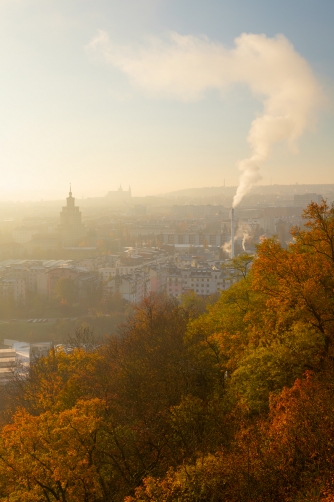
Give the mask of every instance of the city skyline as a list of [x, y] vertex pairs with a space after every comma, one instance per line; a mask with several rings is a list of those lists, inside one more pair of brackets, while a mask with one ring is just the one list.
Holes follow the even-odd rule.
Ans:
[[132, 186], [136, 195], [156, 195], [187, 188], [208, 186], [237, 185], [239, 174], [237, 163], [249, 155], [247, 136], [250, 125], [262, 112], [262, 102], [243, 84], [234, 85], [223, 95], [214, 89], [206, 89], [201, 99], [183, 100], [152, 94], [134, 83], [122, 70], [107, 62], [98, 52], [88, 49], [101, 31], [114, 46], [141, 50], [152, 40], [165, 41], [171, 32], [198, 40], [206, 40], [230, 51], [242, 33], [265, 34], [269, 41], [281, 33], [309, 67], [321, 89], [324, 100], [316, 110], [315, 119], [299, 138], [295, 154], [283, 143], [274, 145], [272, 155], [263, 164], [260, 184], [329, 183], [333, 181], [333, 151], [332, 140], [334, 125], [332, 109], [334, 66], [333, 55], [330, 49], [334, 41], [330, 20], [334, 13], [333, 2], [294, 2], [293, 6], [286, 0], [278, 4], [256, 0], [250, 7], [246, 1], [239, 0], [232, 5], [228, 2], [174, 1], [146, 0], [118, 2], [62, 1], [0, 1], [2, 76], [0, 165], [2, 170], [1, 200], [61, 199], [69, 180], [75, 180], [75, 191], [78, 197], [101, 197], [122, 183], [123, 187]]

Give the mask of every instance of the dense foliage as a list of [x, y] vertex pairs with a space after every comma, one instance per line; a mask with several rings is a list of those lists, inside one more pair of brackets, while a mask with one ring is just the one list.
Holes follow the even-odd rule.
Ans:
[[284, 250], [275, 239], [264, 240], [250, 268], [248, 256], [240, 256], [235, 261], [235, 271], [240, 280], [204, 311], [202, 302], [191, 294], [181, 303], [161, 298], [152, 298], [143, 303], [113, 337], [98, 348], [87, 341], [87, 332], [78, 333], [76, 347], [71, 354], [53, 352], [33, 364], [28, 379], [17, 381], [8, 391], [8, 408], [0, 438], [0, 501], [127, 502], [235, 502], [239, 501], [268, 502], [334, 501], [334, 375], [333, 352], [334, 330], [334, 208], [324, 203], [311, 204], [305, 212], [306, 228], [293, 230], [294, 242]]

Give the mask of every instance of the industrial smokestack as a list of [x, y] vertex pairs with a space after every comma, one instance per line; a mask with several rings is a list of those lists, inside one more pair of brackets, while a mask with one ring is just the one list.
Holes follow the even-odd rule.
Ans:
[[231, 215], [231, 259], [235, 258], [234, 257], [234, 209], [232, 206]]

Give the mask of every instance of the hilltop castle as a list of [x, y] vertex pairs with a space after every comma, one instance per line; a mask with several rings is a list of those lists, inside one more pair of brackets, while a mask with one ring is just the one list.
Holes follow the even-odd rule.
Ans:
[[130, 200], [132, 196], [131, 192], [131, 188], [130, 185], [128, 190], [123, 190], [122, 186], [120, 185], [117, 191], [109, 191], [105, 197], [109, 202], [117, 202], [117, 203], [130, 201]]

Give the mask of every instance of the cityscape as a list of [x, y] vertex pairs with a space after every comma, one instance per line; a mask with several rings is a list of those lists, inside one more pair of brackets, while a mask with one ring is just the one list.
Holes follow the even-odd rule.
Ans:
[[[176, 297], [191, 291], [203, 296], [209, 296], [229, 287], [231, 281], [228, 269], [223, 270], [222, 266], [231, 259], [231, 208], [214, 201], [230, 202], [228, 191], [224, 188], [214, 196], [195, 197], [175, 196], [164, 199], [158, 197], [156, 202], [152, 196], [148, 204], [136, 197], [132, 203], [131, 191], [123, 191], [121, 187], [114, 192], [110, 191], [103, 200], [93, 199], [99, 205], [83, 200], [84, 216], [70, 189], [66, 202], [57, 218], [54, 210], [49, 208], [47, 216], [43, 217], [44, 208], [32, 205], [13, 218], [3, 221], [0, 249], [0, 296], [12, 300], [17, 304], [25, 304], [27, 296], [35, 294], [50, 297], [54, 297], [56, 284], [63, 279], [73, 282], [73, 289], [79, 297], [88, 297], [100, 291], [103, 298], [118, 293], [124, 300], [137, 304], [152, 293], [164, 293]], [[261, 239], [276, 236], [283, 247], [287, 246], [291, 240], [290, 230], [294, 227], [303, 227], [302, 212], [310, 202], [320, 203], [323, 197], [330, 203], [334, 200], [334, 185], [308, 187], [298, 186], [262, 187], [264, 193], [254, 193], [235, 211], [234, 238], [235, 255], [243, 253], [254, 254]], [[29, 210], [36, 216], [22, 216]], [[321, 188], [321, 193], [309, 191]], [[202, 198], [209, 203], [200, 203]], [[181, 204], [182, 199], [190, 200]]]
[[0, 502], [334, 502], [334, 57], [334, 0], [252, 0], [0, 0]]
[[[284, 249], [292, 242], [291, 228], [304, 228], [303, 211], [312, 202], [320, 204], [324, 197], [329, 203], [334, 202], [334, 184], [319, 186], [259, 186], [235, 211], [232, 252], [232, 209], [224, 205], [232, 202], [233, 188], [189, 190], [186, 194], [172, 194], [168, 197], [132, 198], [131, 189], [123, 190], [121, 184], [117, 190], [108, 192], [104, 198], [84, 199], [76, 203], [71, 186], [65, 204], [56, 217], [56, 203], [47, 209], [47, 216], [41, 216], [45, 209], [34, 203], [18, 210], [14, 205], [12, 210], [15, 217], [2, 221], [0, 275], [0, 296], [2, 303], [1, 315], [4, 341], [3, 357], [11, 355], [1, 373], [2, 380], [10, 378], [13, 361], [22, 360], [29, 365], [31, 354], [45, 353], [58, 342], [55, 328], [62, 318], [66, 319], [69, 330], [83, 321], [94, 323], [93, 317], [104, 314], [107, 318], [109, 306], [123, 301], [123, 305], [138, 305], [153, 294], [178, 299], [193, 293], [205, 301], [216, 298], [240, 278], [234, 269], [232, 258], [242, 255], [256, 255], [256, 247], [263, 239], [275, 236]], [[33, 340], [37, 337], [32, 326], [27, 333], [24, 329], [24, 340], [13, 340], [8, 333], [16, 332], [19, 336], [21, 323], [31, 325], [48, 323], [42, 332], [45, 339]], [[43, 305], [43, 309], [33, 307], [37, 304]], [[28, 210], [35, 216], [25, 216]], [[16, 346], [19, 354], [14, 355]]]

